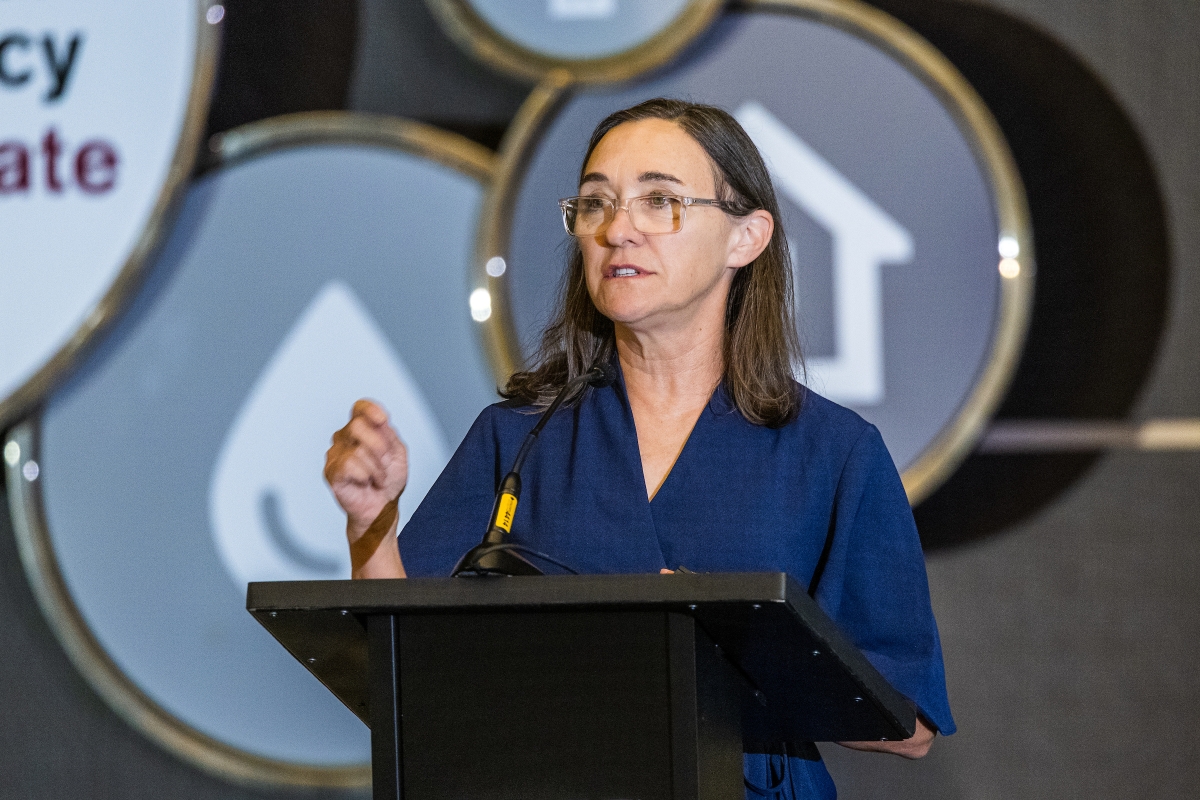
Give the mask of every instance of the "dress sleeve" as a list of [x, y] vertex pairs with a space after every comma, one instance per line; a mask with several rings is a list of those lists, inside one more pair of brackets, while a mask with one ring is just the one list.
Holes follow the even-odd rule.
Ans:
[[832, 522], [834, 539], [826, 569], [818, 589], [817, 601], [882, 674], [898, 690], [917, 706], [924, 718], [946, 736], [957, 729], [949, 709], [941, 644], [932, 610], [923, 554], [912, 514], [901, 480], [877, 429], [870, 425], [859, 437], [846, 460], [836, 489]]
[[399, 550], [407, 574], [412, 577], [447, 577], [464, 553], [479, 542], [485, 532], [498, 480], [500, 446], [496, 421], [497, 410], [493, 405], [480, 414], [440, 475], [399, 533]]

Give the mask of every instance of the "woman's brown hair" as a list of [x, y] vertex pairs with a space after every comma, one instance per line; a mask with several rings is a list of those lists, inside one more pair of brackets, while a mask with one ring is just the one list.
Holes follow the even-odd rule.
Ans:
[[[803, 365], [794, 319], [791, 261], [774, 191], [765, 163], [750, 138], [731, 115], [716, 107], [672, 99], [656, 98], [609, 115], [594, 129], [581, 166], [581, 177], [594, 149], [608, 132], [624, 123], [656, 118], [676, 123], [703, 148], [714, 166], [715, 197], [725, 201], [725, 212], [741, 218], [761, 208], [771, 214], [776, 224], [768, 246], [754, 261], [738, 270], [730, 287], [725, 316], [723, 385], [734, 405], [752, 423], [774, 427], [786, 424], [798, 413], [802, 397], [800, 387], [793, 381], [793, 369]], [[611, 359], [615, 345], [613, 324], [596, 309], [587, 290], [580, 247], [572, 237], [566, 271], [555, 316], [547, 328], [530, 369], [512, 374], [502, 396], [545, 406], [566, 382], [588, 371], [597, 361]]]

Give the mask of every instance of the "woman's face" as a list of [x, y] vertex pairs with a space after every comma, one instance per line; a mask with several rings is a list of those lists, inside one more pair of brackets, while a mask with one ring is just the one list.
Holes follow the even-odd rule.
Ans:
[[[751, 262], [766, 247], [772, 226], [770, 215], [760, 211], [745, 218], [732, 218], [717, 207], [692, 206], [685, 209], [683, 229], [675, 233], [646, 235], [634, 229], [627, 212], [618, 210], [611, 224], [597, 235], [579, 238], [589, 293], [598, 310], [608, 318], [637, 332], [690, 325], [698, 316], [723, 321], [726, 296], [736, 269]], [[659, 193], [700, 198], [714, 198], [714, 167], [701, 146], [673, 122], [652, 119], [621, 124], [603, 137], [587, 161], [579, 195], [613, 198], [619, 206], [630, 198]]]

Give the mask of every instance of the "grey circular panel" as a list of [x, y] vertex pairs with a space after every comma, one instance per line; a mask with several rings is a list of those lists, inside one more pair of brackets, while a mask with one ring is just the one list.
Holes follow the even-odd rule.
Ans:
[[310, 767], [358, 766], [369, 760], [369, 731], [253, 620], [244, 608], [247, 580], [348, 578], [343, 520], [321, 479], [324, 448], [357, 396], [374, 396], [388, 406], [411, 451], [411, 486], [402, 499], [402, 514], [411, 512], [481, 408], [495, 399], [494, 384], [479, 351], [467, 302], [467, 263], [484, 187], [478, 179], [411, 152], [364, 145], [312, 144], [249, 158], [200, 180], [189, 193], [172, 236], [133, 312], [75, 380], [52, 398], [41, 420], [41, 485], [47, 530], [69, 595], [106, 655], [153, 702], [194, 730], [252, 756]]
[[808, 385], [878, 424], [900, 470], [912, 465], [957, 418], [987, 366], [1001, 322], [1000, 228], [989, 178], [963, 128], [931, 88], [891, 54], [840, 27], [793, 13], [728, 13], [688, 61], [639, 83], [619, 88], [578, 90], [546, 124], [511, 198], [507, 276], [512, 318], [524, 354], [530, 353], [545, 322], [565, 261], [567, 239], [554, 201], [575, 193], [580, 162], [591, 129], [607, 113], [657, 95], [717, 104], [735, 115], [755, 140], [771, 168], [794, 252], [799, 322], [809, 367]]
[[540, 78], [554, 71], [569, 73], [579, 80], [606, 82], [624, 80], [670, 61], [708, 27], [723, 5], [723, 0], [495, 0], [425, 0], [448, 34], [467, 52], [493, 67], [522, 78]]

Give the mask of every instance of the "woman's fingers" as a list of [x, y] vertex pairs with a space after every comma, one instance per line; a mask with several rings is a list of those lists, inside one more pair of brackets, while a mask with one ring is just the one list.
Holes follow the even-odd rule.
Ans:
[[367, 486], [373, 483], [378, 484], [380, 473], [376, 466], [372, 464], [362, 457], [360, 453], [350, 452], [340, 459], [327, 470], [327, 478], [331, 486], [335, 488], [348, 484], [358, 486]]
[[361, 445], [372, 455], [381, 459], [390, 454], [391, 446], [387, 432], [392, 430], [389, 425], [378, 427], [370, 423], [363, 417], [359, 416], [352, 419], [344, 429], [346, 436], [351, 443]]
[[368, 400], [360, 400], [354, 404], [350, 421], [333, 435], [332, 444], [326, 455], [325, 478], [335, 488], [346, 484], [383, 490], [391, 495], [390, 499], [403, 490], [407, 475], [407, 454], [403, 443], [394, 429], [390, 426], [386, 412], [376, 404]]
[[395, 430], [389, 423], [388, 416], [380, 407], [369, 401], [360, 400], [356, 405], [351, 420], [344, 429], [350, 437], [364, 444], [388, 466], [390, 462], [405, 454], [403, 443]]
[[365, 472], [364, 482], [369, 482], [378, 488], [383, 488], [388, 485], [390, 472], [389, 466], [383, 463], [379, 457], [362, 446], [358, 446], [347, 451], [342, 458], [347, 465], [352, 464], [358, 465], [362, 468], [354, 473], [359, 475]]
[[394, 456], [398, 454], [406, 454], [406, 448], [395, 429], [389, 424], [384, 423], [378, 430], [387, 448], [387, 452]]
[[365, 419], [374, 426], [383, 426], [388, 424], [388, 416], [386, 412], [382, 407], [370, 400], [366, 399], [361, 399], [355, 402], [351, 412], [351, 418], [361, 417]]
[[[372, 481], [380, 485], [385, 484], [387, 477], [387, 468], [382, 459], [369, 448], [342, 431], [335, 435], [334, 445], [327, 452], [325, 476], [330, 485], [348, 479], [354, 482], [365, 483]], [[353, 464], [354, 468], [347, 471]]]

